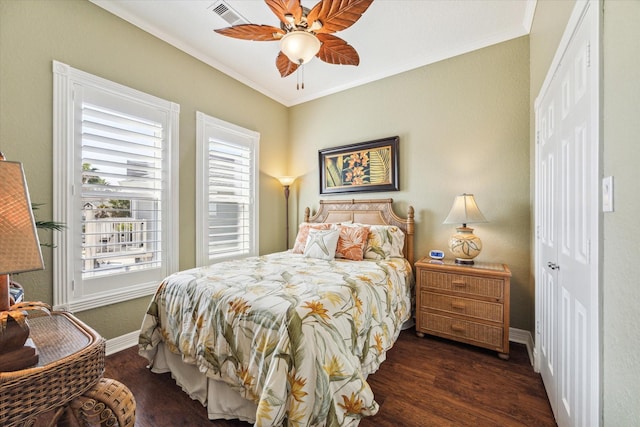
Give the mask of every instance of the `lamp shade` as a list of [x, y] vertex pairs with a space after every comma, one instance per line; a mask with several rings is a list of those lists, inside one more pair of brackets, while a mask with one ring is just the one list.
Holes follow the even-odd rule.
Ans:
[[319, 51], [321, 43], [315, 35], [305, 31], [298, 30], [287, 33], [283, 36], [280, 42], [280, 49], [289, 59], [292, 62], [300, 65], [309, 62]]
[[452, 208], [443, 223], [446, 224], [466, 224], [487, 222], [487, 221], [482, 213], [479, 209], [475, 201], [473, 194], [468, 194], [464, 193], [461, 195], [455, 197]]
[[283, 186], [290, 186], [295, 181], [296, 177], [292, 176], [282, 176], [278, 177], [278, 179]]
[[40, 246], [33, 215], [26, 181], [21, 162], [0, 161], [0, 274], [17, 273], [35, 270], [39, 270], [44, 268]]

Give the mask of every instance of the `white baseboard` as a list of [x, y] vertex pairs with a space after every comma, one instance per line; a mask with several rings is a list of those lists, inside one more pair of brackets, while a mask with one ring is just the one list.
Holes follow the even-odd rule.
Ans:
[[111, 339], [107, 340], [106, 345], [106, 355], [108, 356], [136, 345], [138, 344], [138, 338], [141, 331], [134, 331], [127, 334]]
[[519, 329], [513, 328], [509, 328], [509, 341], [518, 343], [523, 344], [526, 346], [529, 357], [530, 362], [533, 367], [534, 357], [533, 353], [534, 349], [534, 343], [533, 338], [530, 332], [526, 330]]

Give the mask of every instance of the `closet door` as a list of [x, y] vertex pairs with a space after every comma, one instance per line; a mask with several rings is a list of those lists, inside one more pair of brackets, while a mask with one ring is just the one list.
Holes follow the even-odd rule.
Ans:
[[599, 70], [594, 53], [598, 46], [597, 3], [588, 2], [583, 8], [548, 85], [536, 103], [537, 147], [536, 169], [537, 173], [536, 221], [537, 234], [536, 283], [537, 300], [536, 341], [537, 361], [558, 426], [599, 425], [598, 326], [598, 189], [599, 105], [598, 82]]
[[554, 80], [536, 113], [538, 154], [537, 159], [536, 176], [538, 188], [536, 200], [537, 208], [537, 232], [538, 258], [536, 264], [536, 304], [537, 308], [536, 335], [537, 363], [544, 382], [554, 414], [558, 420], [557, 412], [558, 354], [558, 299], [559, 295], [558, 274], [558, 216], [559, 194], [557, 182], [560, 175], [558, 164], [558, 148], [561, 143], [555, 124], [557, 120], [556, 107], [560, 100], [559, 83]]

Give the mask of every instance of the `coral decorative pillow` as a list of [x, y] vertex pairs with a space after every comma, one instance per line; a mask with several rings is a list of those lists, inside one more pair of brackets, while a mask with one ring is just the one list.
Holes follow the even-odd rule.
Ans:
[[298, 234], [297, 235], [292, 252], [299, 254], [303, 254], [310, 229], [322, 229], [326, 230], [331, 228], [332, 224], [328, 223], [308, 223], [302, 222], [299, 226]]
[[403, 257], [403, 251], [405, 235], [402, 230], [395, 226], [371, 225], [364, 257], [366, 259], [383, 259], [395, 257]]
[[356, 261], [361, 261], [364, 257], [364, 251], [367, 243], [369, 232], [369, 226], [345, 225], [338, 225], [337, 228], [340, 232], [336, 251], [336, 258], [343, 258]]
[[334, 229], [328, 230], [313, 229], [312, 227], [309, 231], [304, 251], [304, 256], [306, 257], [317, 258], [326, 260], [330, 260], [334, 259], [339, 235], [339, 231]]

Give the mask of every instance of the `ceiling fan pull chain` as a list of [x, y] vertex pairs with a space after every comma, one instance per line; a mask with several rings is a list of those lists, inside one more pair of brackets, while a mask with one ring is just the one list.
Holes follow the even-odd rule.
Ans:
[[297, 83], [296, 88], [297, 90], [304, 89], [304, 65], [301, 60], [299, 66], [296, 71]]

